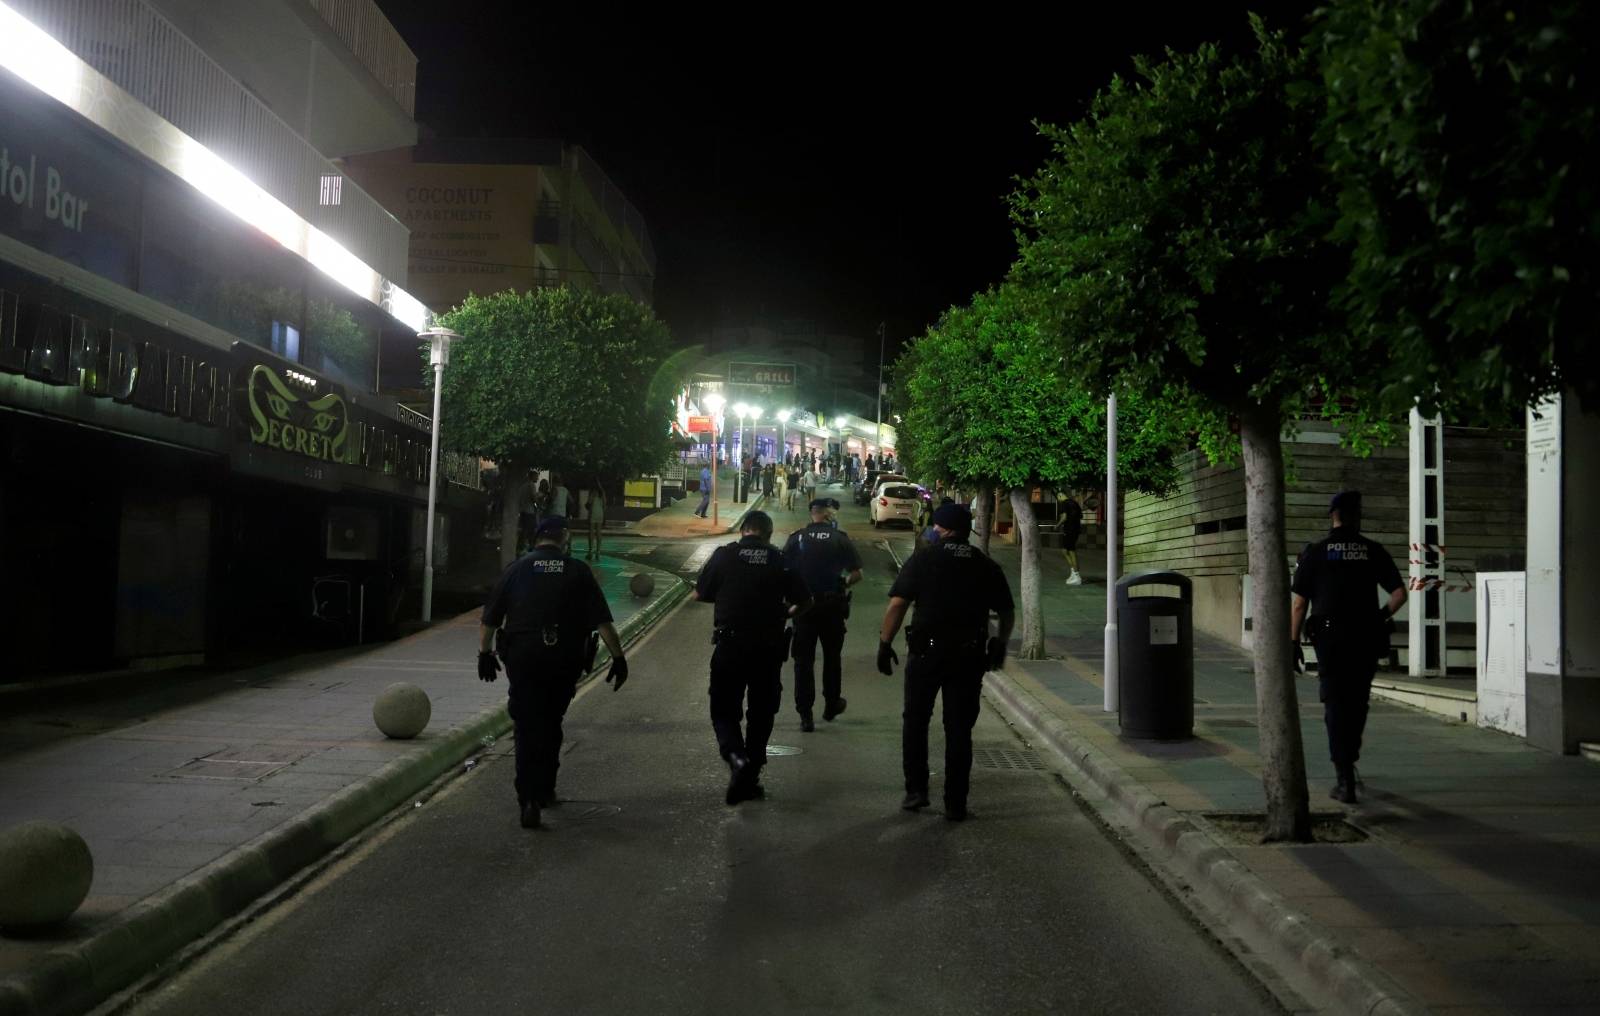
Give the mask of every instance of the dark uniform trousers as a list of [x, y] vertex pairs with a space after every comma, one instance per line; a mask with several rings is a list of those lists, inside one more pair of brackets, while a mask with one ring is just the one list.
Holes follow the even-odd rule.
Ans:
[[504, 654], [509, 687], [508, 709], [515, 729], [515, 788], [520, 804], [554, 796], [563, 736], [562, 724], [583, 668], [580, 657], [566, 644], [548, 648], [539, 634], [508, 634]]
[[793, 653], [795, 668], [795, 699], [797, 711], [803, 714], [811, 712], [815, 699], [815, 665], [816, 647], [820, 641], [823, 656], [822, 673], [824, 702], [829, 704], [840, 698], [842, 693], [842, 649], [846, 632], [844, 612], [845, 600], [842, 594], [818, 598], [813, 608], [795, 619]]
[[1315, 639], [1318, 661], [1320, 698], [1324, 706], [1324, 717], [1328, 735], [1331, 759], [1337, 769], [1354, 765], [1358, 760], [1369, 709], [1371, 689], [1377, 666], [1376, 653], [1372, 650], [1371, 620], [1364, 615], [1359, 621], [1336, 618], [1327, 619]]
[[982, 640], [974, 638], [943, 647], [921, 650], [911, 647], [905, 671], [902, 743], [905, 782], [907, 793], [926, 793], [929, 786], [928, 750], [929, 726], [936, 696], [943, 694], [943, 724], [945, 735], [945, 765], [944, 796], [947, 803], [965, 805], [969, 788], [972, 757], [972, 731], [978, 718], [986, 659]]
[[[781, 645], [775, 637], [742, 637], [737, 633], [719, 632], [710, 665], [710, 716], [721, 756], [726, 760], [736, 753], [745, 755], [757, 768], [765, 764], [767, 746], [782, 697], [781, 670]], [[741, 730], [741, 709], [745, 711], [745, 728]]]

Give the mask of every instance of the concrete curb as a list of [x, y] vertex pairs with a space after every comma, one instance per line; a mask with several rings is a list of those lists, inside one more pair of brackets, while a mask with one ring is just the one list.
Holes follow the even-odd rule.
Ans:
[[[1147, 847], [1165, 864], [1207, 894], [1218, 914], [1244, 922], [1253, 943], [1275, 969], [1298, 971], [1302, 980], [1327, 992], [1338, 1011], [1374, 1016], [1419, 1016], [1430, 1011], [1372, 963], [1338, 943], [1332, 935], [1299, 912], [1204, 831], [1133, 778], [1103, 751], [1084, 743], [1061, 718], [1004, 672], [986, 674], [985, 683], [990, 698], [1015, 724], [1060, 756], [1082, 781], [1098, 789], [1126, 823], [1139, 831]], [[1090, 805], [1103, 812], [1106, 806], [1091, 799]]]
[[[385, 766], [125, 910], [84, 940], [43, 954], [29, 971], [0, 981], [0, 1016], [50, 1016], [83, 1012], [136, 981], [179, 950], [247, 907], [252, 901], [326, 855], [399, 806], [484, 745], [484, 741], [504, 735], [512, 725], [503, 703], [485, 709], [472, 719]], [[687, 596], [691, 586], [676, 576], [661, 572], [673, 584], [656, 600], [618, 626], [624, 645], [634, 642]], [[598, 664], [579, 684], [593, 680], [601, 671]]]

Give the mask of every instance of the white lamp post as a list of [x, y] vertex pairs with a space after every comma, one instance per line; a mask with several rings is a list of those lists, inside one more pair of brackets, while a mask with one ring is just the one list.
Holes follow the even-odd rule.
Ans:
[[422, 620], [425, 624], [431, 622], [433, 585], [436, 505], [437, 499], [442, 377], [448, 361], [450, 343], [461, 338], [459, 334], [447, 328], [432, 328], [419, 333], [419, 338], [428, 338], [430, 345], [430, 361], [433, 371], [433, 407], [431, 431], [431, 445], [425, 543], [425, 562], [423, 580]]
[[[744, 425], [750, 411], [750, 406], [742, 402], [734, 403], [730, 408], [739, 421], [737, 452], [735, 458], [736, 467], [741, 476], [744, 472]], [[736, 480], [735, 501], [738, 501], [740, 488], [744, 481]]]
[[787, 422], [791, 419], [793, 411], [789, 409], [783, 409], [775, 413], [779, 423], [778, 457], [787, 463], [786, 428]]
[[717, 437], [722, 419], [722, 412], [725, 402], [721, 394], [713, 392], [704, 397], [703, 404], [710, 411], [712, 419], [711, 464], [711, 494], [712, 520], [715, 527], [719, 526], [719, 513], [717, 501], [717, 477], [719, 470]]

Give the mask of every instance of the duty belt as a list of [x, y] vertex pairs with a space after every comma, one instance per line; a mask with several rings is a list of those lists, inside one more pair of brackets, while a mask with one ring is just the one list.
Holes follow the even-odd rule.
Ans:
[[937, 652], [978, 652], [984, 650], [987, 637], [987, 632], [943, 632], [936, 634], [924, 634], [920, 628], [908, 627], [906, 634], [908, 651], [913, 655], [927, 655]]

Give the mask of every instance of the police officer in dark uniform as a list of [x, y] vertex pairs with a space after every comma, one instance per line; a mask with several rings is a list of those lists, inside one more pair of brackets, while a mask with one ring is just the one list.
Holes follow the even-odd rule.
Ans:
[[[947, 820], [965, 820], [972, 756], [971, 733], [978, 717], [983, 674], [1003, 666], [1006, 644], [1014, 624], [1014, 604], [1008, 581], [998, 565], [969, 544], [972, 520], [966, 507], [949, 503], [936, 509], [932, 519], [939, 542], [906, 560], [890, 590], [890, 603], [883, 620], [877, 664], [880, 672], [889, 676], [898, 658], [891, 645], [911, 604], [916, 606], [912, 624], [907, 630], [908, 658], [905, 675], [903, 726], [903, 762], [906, 792], [902, 807], [913, 811], [929, 805], [928, 728], [936, 695], [943, 692], [943, 721], [946, 743], [944, 801]], [[989, 611], [998, 614], [998, 632], [990, 636]]]
[[[1297, 670], [1305, 665], [1301, 637], [1308, 633], [1318, 653], [1320, 697], [1324, 704], [1329, 746], [1337, 780], [1330, 796], [1346, 804], [1357, 804], [1356, 768], [1369, 706], [1371, 686], [1379, 657], [1387, 654], [1392, 617], [1406, 601], [1408, 595], [1392, 556], [1378, 543], [1360, 534], [1361, 494], [1354, 490], [1337, 493], [1330, 503], [1331, 532], [1327, 537], [1307, 545], [1299, 557], [1292, 585], [1291, 637]], [[1389, 595], [1386, 605], [1375, 607], [1375, 586]], [[1310, 620], [1305, 619], [1308, 603], [1311, 608]]]
[[516, 735], [515, 784], [522, 827], [535, 829], [541, 824], [540, 809], [557, 803], [555, 785], [563, 736], [562, 722], [583, 669], [591, 663], [590, 633], [596, 630], [609, 648], [612, 660], [606, 680], [617, 691], [628, 678], [628, 666], [603, 593], [588, 565], [568, 555], [570, 540], [564, 517], [548, 516], [537, 525], [534, 549], [507, 567], [482, 612], [478, 677], [492, 683], [500, 667], [493, 644], [497, 629], [502, 632], [499, 656], [504, 658], [509, 687], [509, 709]]
[[812, 521], [808, 526], [791, 534], [783, 550], [787, 565], [801, 574], [814, 600], [813, 608], [795, 620], [793, 650], [795, 681], [795, 702], [803, 731], [814, 731], [812, 709], [815, 698], [815, 660], [817, 643], [821, 643], [824, 706], [823, 719], [830, 722], [845, 711], [847, 701], [842, 695], [842, 652], [849, 606], [848, 588], [862, 579], [862, 562], [847, 533], [837, 528], [834, 516], [840, 504], [833, 498], [817, 498], [809, 504]]
[[[743, 520], [739, 541], [719, 547], [702, 568], [693, 595], [696, 600], [714, 604], [714, 646], [710, 667], [710, 714], [720, 753], [731, 769], [726, 801], [729, 805], [764, 796], [759, 780], [774, 719], [782, 699], [781, 669], [787, 654], [785, 620], [809, 608], [812, 599], [801, 576], [786, 565], [781, 551], [770, 543], [773, 525], [766, 512], [750, 511]], [[741, 731], [741, 708], [748, 722]]]

